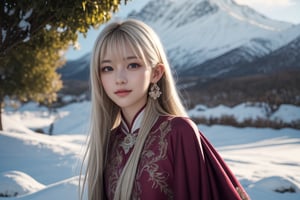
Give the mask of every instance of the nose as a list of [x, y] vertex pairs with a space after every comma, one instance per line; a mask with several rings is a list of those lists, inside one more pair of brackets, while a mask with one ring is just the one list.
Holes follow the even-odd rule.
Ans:
[[123, 84], [127, 83], [127, 79], [126, 72], [125, 70], [121, 68], [121, 69], [116, 70], [116, 77], [115, 81], [116, 79], [116, 84]]

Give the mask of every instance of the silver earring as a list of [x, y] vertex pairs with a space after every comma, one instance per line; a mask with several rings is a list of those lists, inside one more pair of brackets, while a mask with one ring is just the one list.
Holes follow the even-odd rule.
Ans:
[[155, 100], [160, 97], [160, 96], [162, 93], [160, 90], [159, 86], [155, 83], [154, 82], [150, 89], [149, 96]]

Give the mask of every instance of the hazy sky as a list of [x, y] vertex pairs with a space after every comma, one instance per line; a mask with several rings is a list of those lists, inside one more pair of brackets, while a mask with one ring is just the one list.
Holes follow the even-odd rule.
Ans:
[[[251, 7], [266, 16], [272, 19], [284, 21], [297, 24], [300, 24], [300, 0], [233, 0], [240, 4], [247, 5]], [[95, 30], [90, 30], [87, 35], [87, 38], [83, 38], [80, 34], [79, 38], [80, 50], [74, 51], [72, 47], [66, 54], [66, 58], [71, 60], [79, 58], [85, 54], [91, 52], [93, 44], [97, 36], [99, 31]], [[147, 1], [143, 0], [129, 0], [127, 5], [119, 10], [125, 11], [131, 7], [132, 6], [136, 7], [140, 7], [144, 5]]]
[[270, 18], [278, 20], [281, 20], [294, 23], [300, 23], [300, 0], [235, 0], [237, 3], [247, 5], [251, 7]]

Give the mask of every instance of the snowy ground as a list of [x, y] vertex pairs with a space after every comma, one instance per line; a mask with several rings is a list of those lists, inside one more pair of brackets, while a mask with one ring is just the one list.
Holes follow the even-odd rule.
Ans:
[[[0, 199], [19, 200], [55, 200], [78, 199], [78, 176], [88, 127], [90, 102], [82, 102], [69, 105], [50, 114], [47, 110], [32, 103], [26, 105], [16, 111], [6, 108], [3, 117], [4, 131], [0, 132]], [[300, 131], [293, 129], [284, 129], [276, 130], [268, 128], [236, 128], [228, 126], [209, 126], [199, 125], [199, 128], [215, 146], [241, 182], [253, 200], [300, 200]], [[270, 114], [264, 106], [242, 104], [232, 108], [221, 106], [214, 108], [208, 108], [200, 105], [188, 113], [194, 116], [217, 116], [225, 113], [234, 116], [239, 120], [246, 118], [265, 117], [276, 120], [293, 121], [300, 119], [300, 108], [290, 105], [284, 105], [275, 113]], [[55, 120], [52, 136], [31, 131], [39, 128], [49, 133], [51, 123]], [[2, 196], [16, 196], [11, 198], [6, 198]]]

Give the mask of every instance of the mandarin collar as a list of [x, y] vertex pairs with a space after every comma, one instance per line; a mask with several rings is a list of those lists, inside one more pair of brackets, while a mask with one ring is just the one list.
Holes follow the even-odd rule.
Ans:
[[122, 118], [121, 123], [122, 125], [122, 130], [125, 131], [126, 134], [131, 133], [133, 133], [141, 127], [142, 120], [144, 115], [145, 110], [145, 106], [143, 106], [137, 113], [133, 119], [133, 121], [132, 121], [130, 126], [129, 127], [124, 117], [123, 116], [122, 114]]

